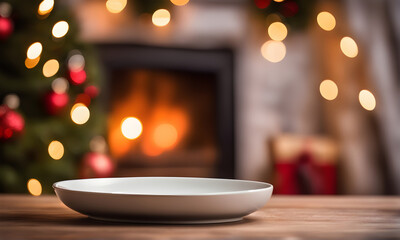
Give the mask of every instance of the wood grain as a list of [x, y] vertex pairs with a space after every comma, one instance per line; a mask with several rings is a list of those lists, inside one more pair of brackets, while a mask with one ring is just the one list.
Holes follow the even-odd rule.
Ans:
[[311, 239], [400, 239], [400, 197], [356, 197], [334, 196], [330, 197], [314, 196], [274, 196], [264, 208], [250, 215], [240, 222], [224, 224], [198, 225], [144, 225], [120, 223], [112, 223], [93, 220], [73, 211], [66, 207], [54, 196], [44, 196], [36, 197], [25, 195], [0, 195], [0, 239], [236, 239], [283, 239], [288, 240]]

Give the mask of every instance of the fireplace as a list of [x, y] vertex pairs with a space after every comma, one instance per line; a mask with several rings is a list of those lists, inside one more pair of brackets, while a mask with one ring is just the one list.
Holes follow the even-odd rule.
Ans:
[[111, 155], [117, 162], [116, 176], [181, 176], [234, 178], [234, 149], [233, 52], [227, 49], [207, 50], [155, 47], [126, 44], [98, 44], [98, 50], [103, 66], [106, 82], [106, 91], [103, 95], [108, 114], [107, 132]]

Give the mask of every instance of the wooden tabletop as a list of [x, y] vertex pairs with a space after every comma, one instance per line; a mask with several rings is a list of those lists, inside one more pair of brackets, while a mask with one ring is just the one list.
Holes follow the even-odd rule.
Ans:
[[36, 197], [25, 195], [0, 195], [0, 239], [236, 239], [283, 239], [287, 240], [316, 239], [400, 239], [400, 197], [351, 197], [335, 196], [331, 197], [313, 196], [273, 196], [264, 208], [248, 216], [244, 220], [234, 223], [199, 225], [147, 225], [120, 223], [112, 223], [93, 220], [66, 207], [54, 196], [44, 196]]

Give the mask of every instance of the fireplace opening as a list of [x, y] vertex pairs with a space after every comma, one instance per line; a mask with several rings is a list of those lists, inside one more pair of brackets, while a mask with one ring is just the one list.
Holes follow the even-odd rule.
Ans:
[[233, 81], [233, 53], [228, 50], [198, 50], [152, 47], [132, 45], [108, 44], [103, 44], [98, 47], [105, 71], [107, 88], [105, 100], [108, 109], [107, 124], [107, 132], [111, 155], [117, 162], [116, 176], [182, 176], [205, 177], [234, 177]]

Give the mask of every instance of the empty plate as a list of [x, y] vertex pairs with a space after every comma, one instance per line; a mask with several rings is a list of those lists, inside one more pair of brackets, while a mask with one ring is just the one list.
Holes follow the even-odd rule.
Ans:
[[207, 178], [159, 177], [130, 177], [128, 178], [103, 178], [70, 180], [54, 183], [53, 187], [60, 200], [71, 209], [96, 219], [145, 223], [160, 223], [183, 224], [230, 222], [240, 220], [245, 216], [263, 207], [271, 197], [273, 186], [267, 183], [251, 181]]

